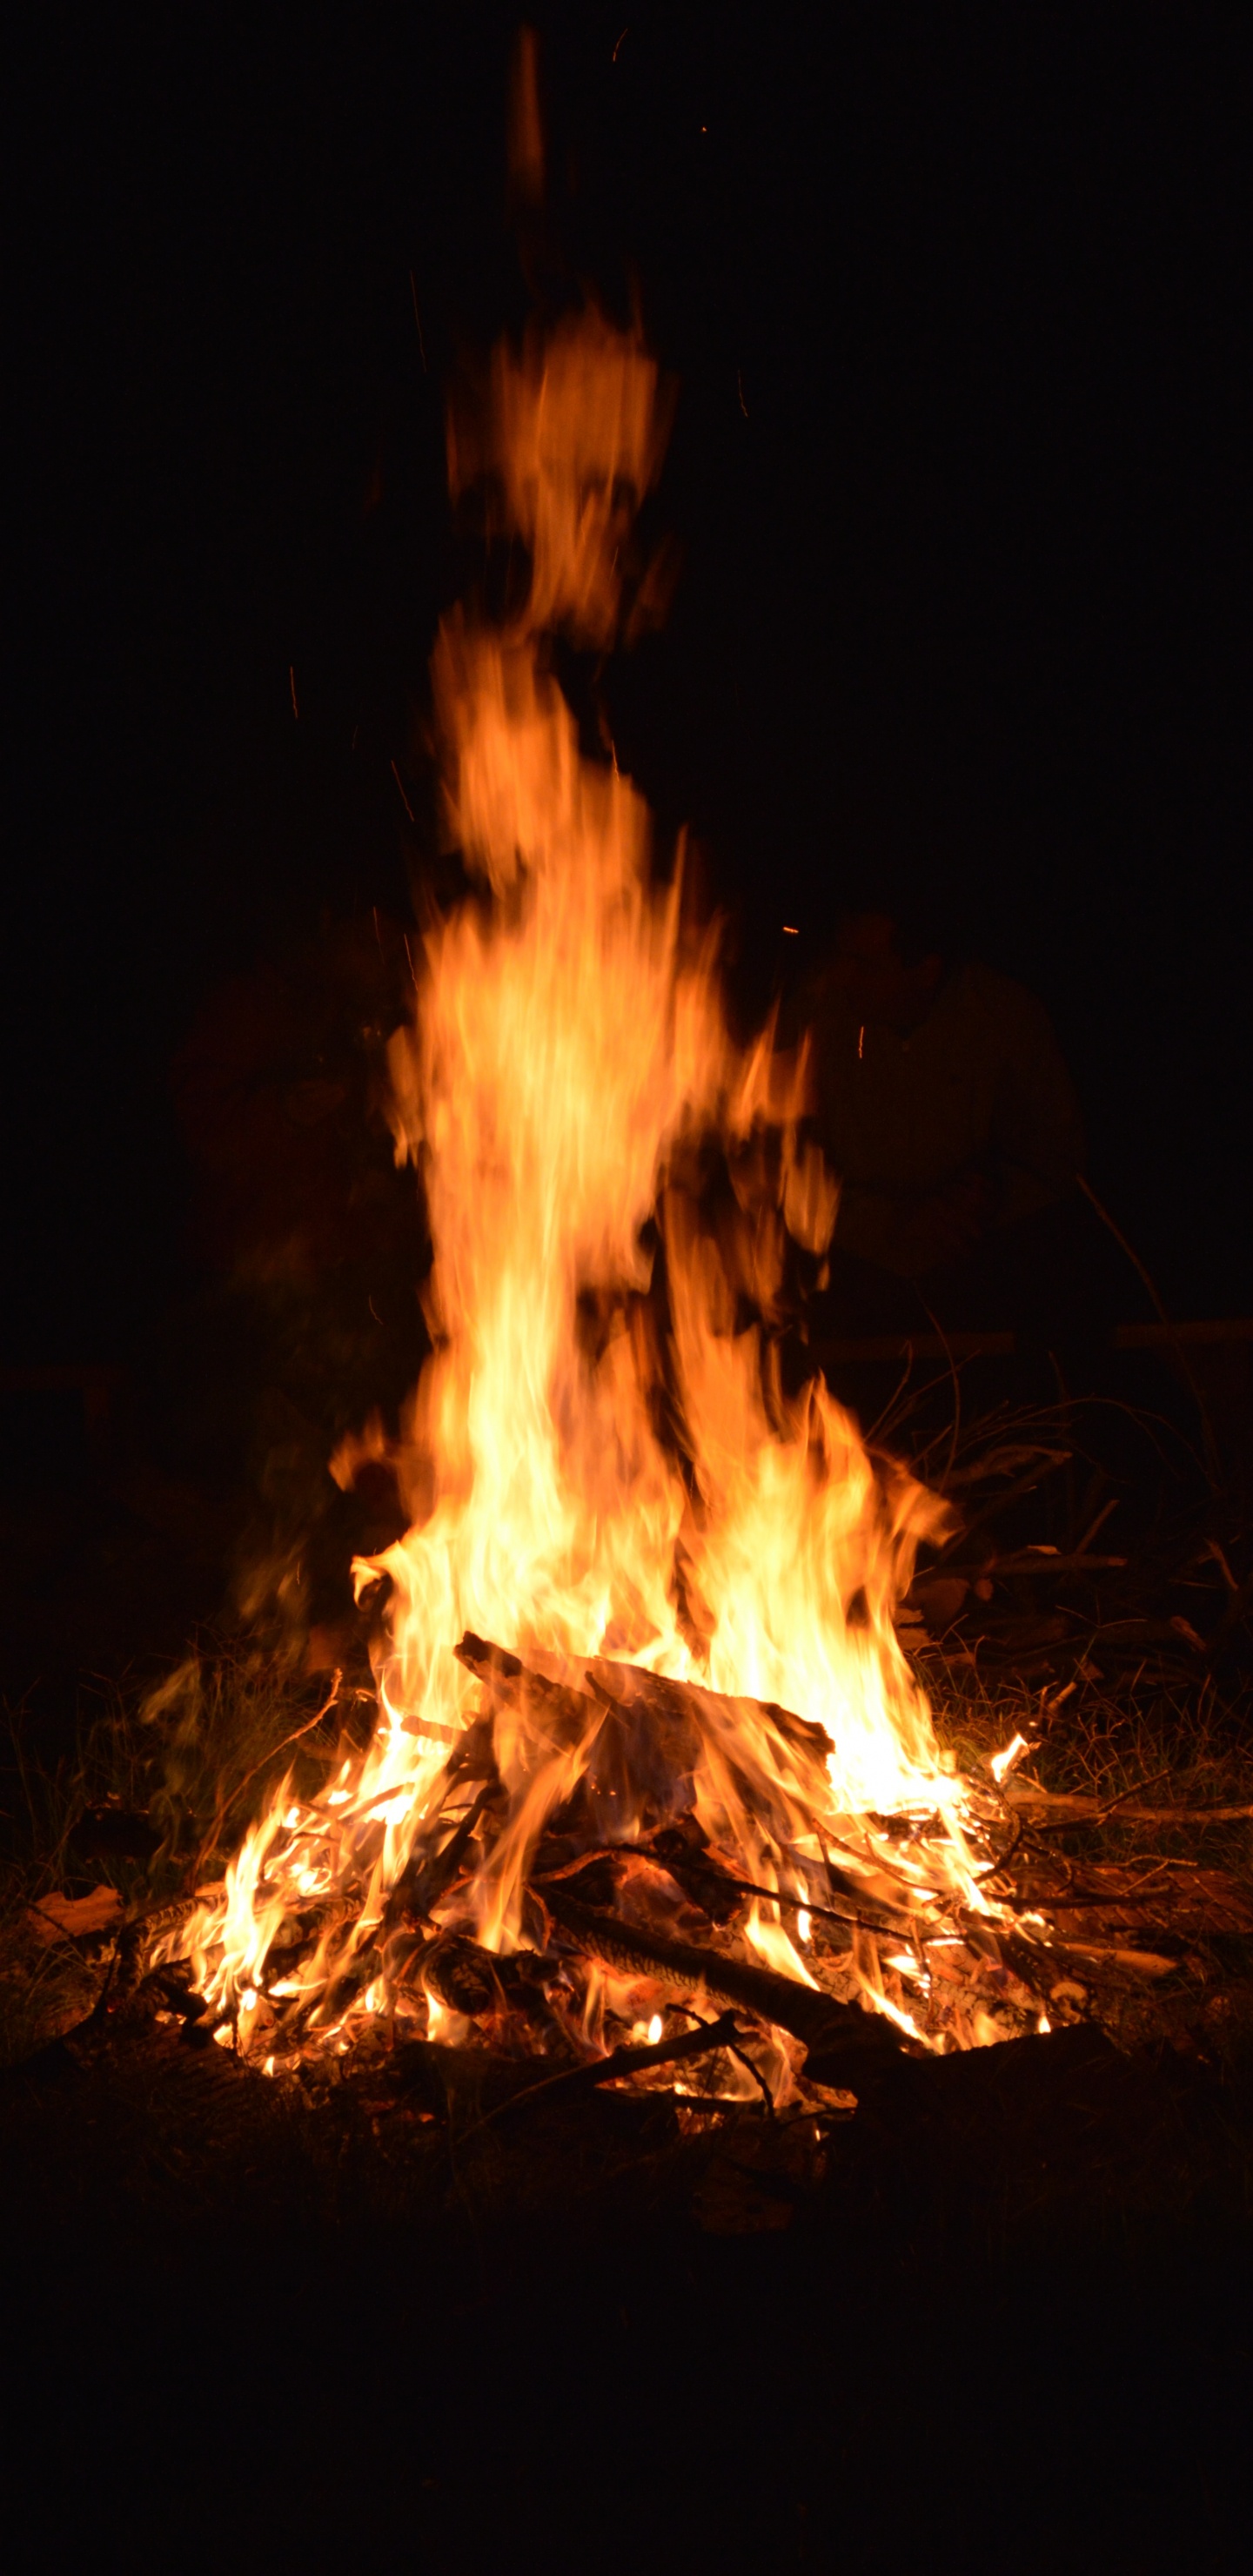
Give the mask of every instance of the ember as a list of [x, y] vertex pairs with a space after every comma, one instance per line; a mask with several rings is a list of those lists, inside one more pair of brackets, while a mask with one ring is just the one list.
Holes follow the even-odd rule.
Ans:
[[[180, 1958], [241, 2053], [277, 2072], [310, 2052], [347, 2051], [371, 2024], [608, 2075], [648, 2071], [705, 2051], [704, 2091], [790, 2100], [815, 2085], [853, 2094], [898, 2050], [959, 2048], [1037, 2029], [1029, 1925], [1009, 1969], [995, 1935], [1009, 1915], [996, 1883], [1017, 1835], [1002, 1786], [1021, 1738], [978, 1785], [944, 1758], [892, 1622], [921, 1538], [940, 1531], [944, 1508], [907, 1474], [873, 1461], [820, 1378], [786, 1400], [764, 1328], [777, 1312], [789, 1236], [819, 1264], [835, 1221], [836, 1184], [799, 1129], [807, 1103], [806, 1055], [733, 1044], [721, 1009], [716, 940], [686, 922], [681, 849], [669, 884], [652, 874], [647, 809], [612, 757], [589, 759], [550, 665], [553, 636], [605, 653], [639, 610], [649, 579], [632, 560], [632, 519], [663, 458], [666, 402], [646, 347], [591, 311], [497, 351], [478, 401], [449, 416], [449, 483], [485, 495], [489, 529], [528, 552], [529, 596], [499, 624], [459, 607], [445, 621], [433, 659], [450, 839], [463, 852], [474, 890], [426, 932], [411, 1023], [390, 1047], [396, 1153], [420, 1170], [436, 1252], [425, 1300], [435, 1346], [393, 1462], [413, 1520], [405, 1539], [354, 1570], [361, 1595], [389, 1586], [374, 1738], [307, 1804], [284, 1781], [225, 1876], [156, 1941], [154, 1959]], [[342, 1482], [379, 1442], [368, 1437], [335, 1462]]]

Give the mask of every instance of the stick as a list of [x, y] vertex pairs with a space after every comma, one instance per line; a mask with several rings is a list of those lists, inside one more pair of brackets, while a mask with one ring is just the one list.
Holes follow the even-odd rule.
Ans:
[[462, 2133], [457, 2143], [463, 2147], [467, 2140], [504, 2114], [541, 2096], [551, 2097], [557, 2090], [572, 2095], [595, 2089], [600, 2085], [649, 2067], [705, 2054], [714, 2048], [733, 2047], [740, 2037], [733, 2013], [728, 2011], [715, 2021], [656, 2044], [618, 2047], [603, 2059], [571, 2069], [564, 2069], [508, 2097]]
[[198, 1860], [198, 1868], [215, 1847], [227, 1817], [236, 1801], [264, 1768], [280, 1753], [314, 1730], [337, 1703], [342, 1677], [342, 1668], [335, 1669], [330, 1695], [316, 1714], [266, 1753], [241, 1780], [222, 1806], [217, 1810], [209, 1836], [202, 1845]]
[[675, 1942], [579, 1904], [562, 1889], [550, 1887], [542, 1899], [557, 1923], [578, 1948], [629, 1974], [643, 1975], [683, 1992], [703, 1991], [721, 2003], [752, 2011], [762, 2020], [785, 2029], [824, 2056], [843, 2047], [858, 2055], [896, 2056], [900, 2044], [886, 2022], [858, 2006], [841, 2004], [815, 1987], [756, 1964], [730, 1959], [695, 1945]]
[[798, 1896], [732, 1875], [713, 1862], [652, 1852], [646, 1843], [596, 1845], [553, 1872], [533, 1877], [529, 1883], [539, 1889], [575, 1877], [594, 1857], [641, 1856], [667, 1872], [681, 1886], [687, 1876], [705, 1880], [738, 1897], [759, 1896], [795, 1913], [803, 1912], [841, 1925], [854, 1924], [895, 1937], [912, 1929], [912, 1918], [902, 1911], [873, 1907], [873, 1900], [867, 1900], [873, 1911], [860, 1910], [852, 1905], [818, 1904], [807, 1895]]
[[1197, 1379], [1185, 1353], [1182, 1343], [1148, 1270], [1112, 1216], [1081, 1173], [1075, 1173], [1077, 1184], [1095, 1212], [1136, 1272], [1150, 1299], [1163, 1329], [1169, 1337], [1179, 1368], [1197, 1407], [1206, 1453], [1206, 1460], [1212, 1482], [1221, 1483], [1221, 1460], [1210, 1414]]
[[[1080, 1570], [1124, 1569], [1128, 1561], [1124, 1556], [1089, 1555], [1082, 1551], [1066, 1554], [1034, 1549], [987, 1562], [971, 1569], [972, 1575], [994, 1578], [1010, 1574], [1056, 1573]], [[962, 1567], [949, 1568], [949, 1580], [965, 1573]]]
[[[1070, 1823], [1100, 1823], [1117, 1809], [1125, 1820], [1158, 1823], [1199, 1823], [1241, 1821], [1253, 1819], [1253, 1804], [1154, 1807], [1125, 1804], [1124, 1800], [1139, 1794], [1139, 1789], [1120, 1794], [1118, 1798], [1104, 1805], [1077, 1795], [1060, 1795], [1033, 1787], [1024, 1795], [1020, 1789], [1011, 1802], [1019, 1807], [1052, 1810], [1058, 1831]], [[1049, 1824], [1037, 1822], [1036, 1831], [1049, 1830]]]

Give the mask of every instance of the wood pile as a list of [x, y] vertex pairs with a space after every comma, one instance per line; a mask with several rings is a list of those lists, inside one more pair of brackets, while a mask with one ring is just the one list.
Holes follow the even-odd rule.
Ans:
[[[821, 2140], [909, 2075], [925, 2088], [952, 2053], [1086, 2023], [1133, 2041], [1214, 2003], [1216, 1976], [1253, 1965], [1253, 1904], [1235, 1878], [1174, 1853], [1112, 1858], [1101, 1842], [1128, 1815], [1177, 1826], [1182, 1814], [1166, 1800], [1059, 1797], [1029, 1778], [988, 1779], [974, 1798], [969, 1837], [979, 1904], [954, 1889], [939, 1814], [839, 1819], [818, 1861], [775, 1828], [778, 1870], [752, 1881], [738, 1856], [710, 1844], [694, 1813], [693, 1776], [703, 1748], [741, 1740], [744, 1703], [601, 1658], [538, 1669], [491, 1642], [468, 1635], [456, 1651], [482, 1687], [482, 1714], [452, 1748], [407, 1865], [372, 1927], [357, 1932], [366, 1886], [347, 1879], [284, 1928], [266, 1963], [253, 2031], [204, 2006], [186, 1961], [150, 1962], [189, 1900], [117, 1919], [111, 1891], [77, 1906], [49, 1899], [21, 1930], [28, 1955], [58, 1962], [46, 1979], [57, 2010], [45, 2037], [77, 2028], [80, 2043], [100, 2048], [140, 2018], [196, 2047], [216, 2041], [241, 2081], [264, 2071], [311, 2085], [358, 2080], [375, 2113], [504, 2144], [598, 2097], [705, 2136], [767, 2130], [775, 2145], [742, 2150], [735, 2168], [752, 2203], [754, 2158], [821, 2161]], [[496, 1759], [497, 1724], [521, 1710], [559, 1746], [594, 1741], [573, 1793], [548, 1818], [526, 1860], [522, 1947], [498, 1954], [473, 1939], [463, 1898], [503, 1832], [509, 1804]], [[790, 1712], [761, 1704], [753, 1712], [787, 1776], [802, 1780], [825, 1761], [826, 1736]], [[790, 1925], [799, 1974], [766, 1963], [750, 1932], [761, 1922]], [[381, 1978], [389, 2011], [354, 2016], [355, 1999]], [[633, 1812], [635, 1831], [614, 1837], [614, 1807]], [[423, 2036], [435, 1999], [439, 2037]]]

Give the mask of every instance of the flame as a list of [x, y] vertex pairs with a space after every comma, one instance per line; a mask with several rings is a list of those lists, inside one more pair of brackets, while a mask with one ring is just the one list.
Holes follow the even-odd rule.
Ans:
[[[471, 1839], [472, 1874], [455, 1916], [496, 1954], [523, 1944], [527, 1863], [550, 1818], [582, 1789], [618, 1844], [641, 1830], [640, 1766], [610, 1782], [601, 1744], [612, 1714], [629, 1729], [641, 1673], [666, 1681], [690, 1757], [687, 1805], [710, 1842], [769, 1894], [754, 1896], [743, 1937], [767, 1964], [813, 1986], [807, 1860], [822, 1868], [829, 1844], [902, 1903], [938, 1876], [982, 1913], [968, 1791], [939, 1752], [928, 1706], [897, 1641], [891, 1613], [940, 1507], [906, 1473], [872, 1465], [856, 1426], [818, 1379], [789, 1399], [771, 1341], [790, 1239], [821, 1256], [836, 1216], [836, 1184], [798, 1130], [808, 1099], [806, 1056], [734, 1045], [721, 1007], [716, 934], [694, 930], [684, 910], [682, 848], [668, 880], [654, 869], [648, 809], [614, 757], [590, 758], [551, 668], [550, 637], [605, 652], [626, 614], [632, 514], [660, 468], [667, 413], [656, 365], [639, 337], [588, 313], [497, 351], [477, 409], [454, 411], [448, 435], [451, 490], [486, 486], [490, 522], [528, 549], [527, 604], [497, 626], [457, 609], [445, 620], [432, 663], [449, 841], [463, 853], [472, 891], [424, 933], [412, 1019], [389, 1050], [397, 1157], [421, 1173], [435, 1253], [424, 1304], [435, 1347], [412, 1400], [397, 1466], [413, 1521], [403, 1540], [353, 1569], [362, 1592], [386, 1577], [391, 1597], [374, 1738], [309, 1805], [284, 1784], [182, 1939], [204, 1994], [223, 2011], [299, 2010], [325, 2046], [389, 1997], [371, 1945], [394, 1887], [480, 1707], [480, 1685], [452, 1651], [465, 1631], [502, 1641], [553, 1687], [495, 1699], [493, 1752], [506, 1803], [489, 1839]], [[323, 1906], [326, 1920], [295, 1978], [267, 1966], [285, 1921]], [[621, 1981], [594, 1965], [584, 1981], [583, 2032], [590, 2047]], [[916, 2036], [916, 2020], [881, 1984], [859, 1970], [864, 2000]], [[448, 2038], [470, 2027], [428, 1984], [427, 2032]], [[909, 1853], [885, 1831], [890, 1818], [914, 1820]]]

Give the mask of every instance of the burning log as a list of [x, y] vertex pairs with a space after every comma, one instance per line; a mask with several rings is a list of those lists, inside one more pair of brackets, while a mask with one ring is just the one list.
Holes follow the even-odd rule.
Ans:
[[[585, 1742], [594, 1817], [608, 1815], [623, 1842], [633, 1820], [647, 1822], [652, 1848], [679, 1882], [698, 1874], [723, 1899], [757, 1895], [791, 1908], [888, 1931], [902, 1931], [908, 1918], [869, 1897], [828, 1861], [824, 1871], [825, 1903], [738, 1878], [698, 1855], [685, 1854], [680, 1833], [657, 1818], [691, 1816], [694, 1772], [707, 1748], [736, 1780], [746, 1806], [768, 1832], [771, 1821], [760, 1781], [748, 1779], [733, 1750], [748, 1726], [767, 1741], [772, 1735], [801, 1769], [810, 1793], [826, 1793], [827, 1730], [775, 1704], [736, 1698], [605, 1658], [561, 1659], [570, 1674], [580, 1674], [587, 1688], [552, 1679], [491, 1642], [466, 1634], [455, 1651], [459, 1659], [503, 1705], [547, 1714], [563, 1742]], [[790, 1841], [791, 1818], [782, 1813], [774, 1819], [781, 1843]]]
[[619, 2046], [606, 2056], [578, 2066], [564, 2069], [511, 2093], [457, 2140], [459, 2147], [491, 2121], [524, 2106], [569, 2100], [631, 2075], [672, 2063], [687, 2061], [724, 2049], [737, 2050], [742, 2040], [733, 2012], [728, 2011], [714, 2021], [654, 2043]]
[[824, 1874], [825, 1904], [818, 1901], [809, 1893], [799, 1897], [773, 1887], [735, 1876], [706, 1855], [686, 1848], [680, 1836], [668, 1829], [652, 1837], [648, 1848], [686, 1892], [691, 1891], [713, 1921], [727, 1921], [745, 1900], [755, 1896], [767, 1900], [792, 1914], [804, 1913], [846, 1928], [855, 1926], [907, 1938], [912, 1924], [908, 1914], [897, 1914], [866, 1899], [853, 1900], [828, 1883], [841, 1877], [828, 1860]]
[[409, 1982], [415, 1978], [445, 2006], [468, 2019], [483, 2019], [507, 2012], [552, 2031], [561, 2029], [548, 2003], [547, 1988], [563, 1979], [560, 1961], [529, 1949], [509, 1954], [494, 1953], [458, 1934], [444, 1931], [418, 1951], [410, 1965]]
[[747, 2010], [802, 2041], [826, 2083], [850, 2079], [854, 2069], [869, 2073], [900, 2053], [900, 2041], [886, 2022], [764, 1966], [725, 1957], [693, 1944], [675, 1942], [584, 1906], [561, 1885], [548, 1884], [542, 1898], [558, 1926], [578, 1949], [629, 1975], [649, 1977], [677, 1992], [706, 1995], [712, 2000]]
[[434, 1856], [420, 1848], [400, 1876], [389, 1898], [384, 1920], [387, 1928], [405, 1918], [428, 1919], [436, 1905], [452, 1886], [469, 1852], [476, 1826], [499, 1788], [493, 1765], [493, 1773], [441, 1849]]
[[487, 1687], [495, 1701], [544, 1724], [552, 1742], [561, 1746], [578, 1741], [596, 1715], [596, 1704], [585, 1695], [525, 1666], [517, 1656], [467, 1631], [454, 1651], [459, 1661]]

